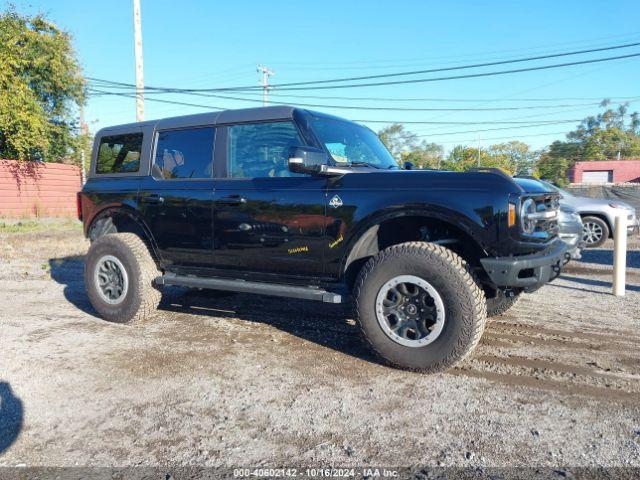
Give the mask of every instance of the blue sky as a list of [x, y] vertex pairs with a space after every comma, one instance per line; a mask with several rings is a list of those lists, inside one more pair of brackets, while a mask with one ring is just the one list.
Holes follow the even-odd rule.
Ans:
[[[256, 64], [266, 64], [276, 73], [271, 82], [281, 83], [444, 67], [585, 49], [640, 41], [640, 5], [637, 0], [600, 2], [596, 1], [394, 1], [249, 1], [141, 0], [146, 85], [187, 88], [210, 88], [257, 84]], [[344, 106], [434, 108], [492, 108], [544, 106], [540, 109], [493, 111], [381, 111], [315, 108], [330, 113], [362, 121], [378, 131], [386, 121], [477, 122], [472, 124], [406, 125], [410, 130], [449, 149], [457, 143], [488, 145], [516, 138], [541, 148], [573, 128], [575, 123], [503, 129], [509, 125], [484, 122], [510, 121], [531, 122], [579, 119], [600, 110], [593, 104], [603, 97], [638, 97], [631, 107], [640, 110], [640, 57], [550, 70], [484, 78], [363, 88], [272, 93], [273, 101]], [[43, 0], [39, 2], [12, 1], [21, 12], [43, 12], [71, 34], [86, 76], [134, 83], [132, 0], [93, 2], [74, 0]], [[121, 97], [96, 97], [89, 100], [85, 114], [93, 132], [102, 126], [135, 121], [135, 100]], [[230, 109], [260, 105], [246, 101], [167, 94], [155, 97]], [[206, 111], [207, 109], [146, 101], [146, 119]], [[539, 65], [640, 52], [640, 47], [535, 62]], [[290, 97], [286, 94], [323, 97], [426, 98], [440, 101], [416, 100], [412, 101], [352, 100]], [[528, 66], [527, 63], [487, 68], [481, 71]], [[258, 99], [258, 93], [242, 96]]]

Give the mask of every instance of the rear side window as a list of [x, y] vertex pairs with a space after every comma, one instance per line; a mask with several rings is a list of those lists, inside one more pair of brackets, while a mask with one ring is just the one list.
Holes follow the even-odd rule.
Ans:
[[155, 178], [170, 179], [203, 179], [212, 177], [214, 137], [214, 127], [209, 127], [162, 131], [158, 133], [153, 174]]
[[96, 163], [96, 173], [101, 174], [121, 174], [138, 172], [140, 167], [140, 160], [143, 137], [143, 133], [134, 133], [130, 134], [107, 136], [101, 138]]

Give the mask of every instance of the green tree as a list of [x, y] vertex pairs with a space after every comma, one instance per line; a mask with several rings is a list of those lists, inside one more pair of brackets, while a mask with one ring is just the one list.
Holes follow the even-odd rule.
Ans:
[[407, 152], [402, 152], [401, 156], [402, 160], [412, 162], [417, 168], [440, 169], [443, 163], [444, 157], [444, 148], [438, 144], [424, 141]]
[[611, 104], [608, 100], [604, 100], [600, 106], [607, 109], [595, 116], [590, 116], [581, 121], [577, 128], [568, 134], [566, 141], [556, 141], [543, 151], [535, 168], [542, 178], [548, 179], [560, 184], [566, 183], [566, 172], [576, 161], [598, 161], [610, 159], [628, 159], [640, 156], [640, 118], [638, 112], [629, 113], [627, 104], [620, 105], [617, 109], [606, 108]]
[[457, 171], [464, 171], [480, 167], [488, 167], [499, 168], [509, 174], [513, 174], [514, 170], [513, 166], [504, 154], [497, 155], [491, 148], [485, 149], [460, 145], [453, 148], [450, 152], [445, 163], [445, 168]]
[[533, 170], [536, 156], [535, 152], [531, 151], [530, 146], [523, 142], [514, 140], [504, 143], [492, 145], [489, 149], [489, 153], [491, 160], [497, 167], [502, 168], [513, 174], [525, 175], [529, 174]]
[[35, 159], [51, 161], [60, 161], [72, 157], [77, 144], [75, 137], [77, 130], [73, 115], [73, 107], [84, 102], [85, 84], [68, 34], [59, 29], [42, 15], [24, 16], [17, 13], [11, 6], [5, 13], [0, 13], [0, 157], [16, 159]]
[[553, 182], [559, 185], [567, 184], [566, 175], [568, 168], [581, 158], [582, 147], [579, 142], [569, 142], [555, 141], [546, 149], [541, 154], [535, 167], [536, 173], [539, 177]]
[[406, 154], [414, 150], [418, 143], [418, 138], [414, 133], [407, 131], [402, 124], [394, 123], [384, 128], [378, 132], [378, 136], [385, 145], [394, 158], [399, 162], [403, 160], [403, 153]]

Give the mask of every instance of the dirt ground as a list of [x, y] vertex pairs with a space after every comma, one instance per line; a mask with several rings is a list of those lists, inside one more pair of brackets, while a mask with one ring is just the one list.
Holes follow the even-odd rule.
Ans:
[[253, 296], [172, 289], [166, 292], [157, 319], [133, 326], [111, 324], [96, 318], [85, 295], [82, 274], [86, 243], [77, 224], [52, 222], [22, 232], [0, 227], [0, 408], [0, 466], [124, 466], [164, 464], [255, 467], [263, 465], [518, 466], [640, 466], [640, 241], [630, 243], [627, 296], [619, 299], [610, 294], [612, 246], [586, 252], [582, 262], [573, 262], [555, 282], [524, 298], [512, 310], [489, 325], [474, 356], [461, 367], [433, 377], [396, 370], [379, 363], [364, 346], [351, 315], [339, 306]]

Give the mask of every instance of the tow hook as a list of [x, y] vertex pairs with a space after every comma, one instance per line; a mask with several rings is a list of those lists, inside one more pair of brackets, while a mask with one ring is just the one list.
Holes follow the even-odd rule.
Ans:
[[562, 266], [561, 264], [562, 260], [559, 260], [556, 264], [552, 265], [552, 269], [555, 274], [550, 280], [550, 281], [553, 280], [558, 277], [561, 273]]

